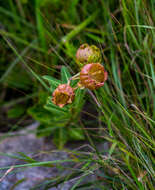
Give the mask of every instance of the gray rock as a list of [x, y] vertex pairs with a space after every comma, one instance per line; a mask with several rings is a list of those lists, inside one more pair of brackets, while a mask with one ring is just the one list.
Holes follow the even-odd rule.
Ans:
[[[17, 155], [20, 156], [17, 152], [21, 152], [30, 157], [38, 161], [47, 161], [60, 160], [64, 160], [68, 158], [68, 154], [66, 152], [62, 151], [61, 152], [55, 151], [55, 146], [50, 142], [51, 143], [44, 142], [43, 138], [36, 138], [35, 134], [27, 134], [29, 135], [19, 136], [9, 137], [3, 140], [0, 145], [0, 168], [10, 166], [27, 163], [11, 157], [9, 157], [13, 155]], [[20, 183], [13, 189], [18, 190], [27, 190], [31, 189], [34, 185], [40, 184], [44, 179], [50, 179], [54, 177], [58, 176], [61, 174], [62, 176], [66, 174], [66, 171], [61, 171], [55, 167], [31, 167], [27, 168], [13, 169], [9, 174], [5, 176], [7, 169], [5, 170], [0, 170], [0, 190], [8, 190], [12, 188], [17, 183], [21, 180], [22, 181], [23, 180], [24, 181]], [[11, 155], [6, 157], [3, 153]], [[40, 190], [43, 188], [39, 187]], [[46, 153], [41, 153], [44, 152]]]
[[[69, 158], [68, 153], [64, 151], [60, 151], [56, 150], [56, 148], [52, 143], [52, 141], [46, 143], [43, 138], [36, 138], [35, 134], [28, 133], [27, 135], [25, 130], [20, 131], [12, 134], [17, 136], [8, 137], [1, 141], [0, 148], [0, 168], [5, 167], [12, 166], [20, 164], [24, 164], [28, 162], [11, 157], [16, 155], [21, 156], [17, 152], [21, 152], [30, 157], [38, 161], [44, 161], [65, 160]], [[46, 178], [46, 182], [50, 181], [56, 177], [64, 176], [70, 174], [72, 170], [66, 169], [62, 169], [58, 167], [52, 166], [54, 167], [47, 167], [30, 167], [14, 169], [7, 174], [8, 169], [4, 170], [0, 170], [0, 190], [12, 190], [10, 189], [19, 190], [33, 190], [34, 185], [37, 190], [44, 190], [44, 186], [40, 185]], [[45, 188], [51, 190], [70, 190], [73, 185], [79, 180], [80, 176], [73, 179], [57, 185], [54, 187]], [[70, 143], [70, 145], [67, 145], [67, 148], [72, 149], [76, 149], [82, 148], [79, 150], [84, 150], [89, 152], [94, 150], [89, 146], [82, 145], [84, 144], [79, 142], [77, 143]], [[83, 177], [83, 181], [90, 181], [96, 179], [96, 177], [94, 174], [90, 174], [84, 178]], [[67, 168], [72, 168], [73, 163], [63, 163], [62, 165]], [[99, 145], [100, 149], [104, 150], [108, 149], [108, 144]], [[37, 123], [27, 128], [26, 129], [32, 130], [36, 128], [38, 124]], [[5, 134], [0, 134], [1, 139]], [[4, 155], [6, 154], [11, 156]], [[94, 190], [96, 189], [91, 189]]]

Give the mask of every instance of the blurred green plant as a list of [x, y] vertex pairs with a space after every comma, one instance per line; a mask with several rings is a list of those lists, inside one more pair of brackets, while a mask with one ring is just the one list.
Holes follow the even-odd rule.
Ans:
[[9, 109], [7, 114], [8, 116], [8, 118], [18, 118], [24, 114], [25, 110], [24, 106], [20, 105], [17, 105], [13, 107], [14, 108]]

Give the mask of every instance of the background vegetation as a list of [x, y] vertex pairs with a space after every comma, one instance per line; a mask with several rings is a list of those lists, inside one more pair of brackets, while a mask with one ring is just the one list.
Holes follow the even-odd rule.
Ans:
[[[85, 109], [91, 111], [81, 118], [79, 129], [83, 129], [86, 138], [95, 151], [88, 156], [78, 154], [78, 158], [72, 160], [81, 164], [81, 169], [74, 175], [81, 176], [86, 176], [91, 172], [98, 173], [99, 177], [97, 181], [80, 186], [80, 181], [74, 185], [72, 189], [88, 189], [97, 187], [101, 189], [137, 189], [141, 190], [148, 189], [154, 190], [154, 178], [155, 172], [154, 167], [155, 161], [153, 156], [155, 143], [154, 139], [155, 97], [154, 91], [155, 81], [154, 67], [155, 57], [155, 0], [82, 0], [69, 0], [65, 1], [57, 0], [6, 0], [0, 2], [0, 50], [1, 54], [0, 59], [0, 78], [1, 88], [0, 97], [1, 111], [0, 118], [1, 122], [0, 127], [1, 132], [7, 132], [8, 136], [10, 131], [17, 130], [33, 122], [33, 118], [41, 123], [39, 129], [35, 132], [40, 136], [44, 136], [49, 135], [52, 128], [47, 121], [50, 117], [51, 112], [44, 109], [43, 106], [46, 102], [47, 98], [50, 94], [47, 89], [48, 83], [41, 77], [44, 75], [49, 75], [59, 79], [62, 66], [66, 66], [71, 74], [78, 72], [78, 68], [75, 63], [75, 53], [80, 44], [84, 43], [95, 44], [101, 49], [103, 56], [103, 63], [110, 76], [104, 87], [94, 92], [99, 104], [97, 105], [87, 91], [85, 100], [87, 103]], [[101, 142], [109, 141], [111, 146], [106, 157], [103, 155], [105, 150], [98, 152], [94, 144], [96, 139]], [[37, 162], [33, 162], [19, 167], [42, 165], [43, 166], [48, 163]], [[55, 181], [48, 181], [48, 186], [58, 183], [56, 178]], [[93, 116], [89, 121], [85, 118], [88, 114]], [[97, 129], [95, 134], [93, 127]], [[58, 136], [58, 141], [61, 142]]]

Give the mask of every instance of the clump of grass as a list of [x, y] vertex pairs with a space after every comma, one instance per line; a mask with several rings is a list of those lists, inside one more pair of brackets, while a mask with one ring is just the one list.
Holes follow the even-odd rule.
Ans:
[[[88, 154], [82, 153], [77, 151], [72, 153], [75, 158], [70, 160], [81, 163], [82, 167], [71, 175], [65, 178], [52, 180], [42, 185], [46, 187], [51, 187], [64, 181], [79, 176], [80, 178], [71, 189], [92, 189], [97, 187], [100, 189], [138, 189], [143, 190], [154, 189], [154, 179], [155, 175], [154, 164], [154, 153], [155, 143], [154, 139], [155, 99], [154, 91], [155, 79], [154, 67], [155, 49], [155, 30], [154, 23], [155, 17], [153, 0], [148, 1], [144, 0], [98, 1], [82, 1], [82, 5], [79, 2], [67, 1], [64, 7], [64, 2], [58, 0], [51, 3], [48, 0], [44, 5], [38, 1], [34, 4], [22, 4], [22, 10], [18, 13], [19, 6], [13, 4], [9, 0], [9, 8], [4, 5], [0, 8], [0, 12], [6, 17], [3, 24], [5, 27], [0, 29], [0, 33], [11, 49], [12, 51], [11, 58], [16, 57], [14, 61], [8, 66], [7, 70], [2, 76], [0, 80], [3, 85], [6, 84], [6, 77], [12, 74], [12, 69], [18, 65], [22, 69], [24, 64], [25, 69], [30, 75], [30, 79], [34, 84], [34, 90], [41, 88], [40, 83], [48, 90], [47, 84], [42, 80], [40, 76], [48, 73], [58, 78], [59, 66], [63, 65], [67, 65], [73, 72], [77, 71], [74, 60], [77, 47], [82, 43], [86, 42], [92, 44], [96, 43], [100, 47], [103, 54], [103, 63], [109, 75], [108, 81], [103, 88], [93, 92], [100, 104], [100, 108], [94, 103], [98, 112], [98, 120], [100, 124], [98, 133], [92, 133], [87, 128], [87, 122], [80, 121], [83, 129], [93, 151]], [[98, 151], [95, 145], [95, 138], [103, 143], [108, 141], [111, 147], [105, 157], [105, 151]], [[98, 179], [92, 183], [80, 184], [81, 180], [91, 173], [98, 175]], [[56, 164], [64, 161], [31, 163], [14, 167], [39, 166], [43, 166], [50, 163]], [[10, 22], [10, 18], [14, 21], [14, 25]], [[93, 101], [88, 95], [87, 100]], [[37, 27], [32, 23], [37, 22]], [[16, 30], [20, 31], [18, 36]], [[94, 9], [99, 11], [94, 13]], [[98, 125], [93, 127], [98, 129]]]

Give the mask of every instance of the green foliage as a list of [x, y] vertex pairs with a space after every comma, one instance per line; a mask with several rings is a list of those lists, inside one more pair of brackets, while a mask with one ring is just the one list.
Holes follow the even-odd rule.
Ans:
[[[51, 100], [51, 96], [49, 97], [45, 106], [43, 107], [46, 109], [51, 112], [52, 116], [53, 114], [52, 121], [52, 125], [57, 128], [54, 133], [54, 142], [60, 147], [58, 148], [62, 148], [65, 143], [69, 140], [84, 140], [84, 136], [83, 132], [79, 126], [79, 119], [80, 115], [79, 115], [81, 111], [85, 101], [84, 100], [84, 90], [77, 89], [75, 95], [75, 99], [73, 103], [64, 107], [65, 108], [60, 108], [54, 104], [53, 103]], [[66, 83], [71, 76], [67, 68], [63, 66], [61, 70], [61, 83]], [[50, 90], [55, 84], [55, 80], [53, 80], [53, 78], [48, 77], [48, 81], [51, 85]], [[76, 127], [74, 127], [70, 126], [72, 125]], [[47, 80], [47, 75], [46, 78]], [[56, 83], [57, 85], [57, 80]]]
[[[82, 109], [85, 101], [84, 97], [85, 91], [83, 90], [78, 89], [75, 94], [75, 98], [74, 102], [70, 105], [68, 105], [63, 108], [58, 107], [57, 105], [53, 104], [52, 99], [52, 92], [48, 98], [48, 94], [43, 92], [39, 93], [39, 100], [37, 104], [30, 108], [29, 107], [28, 113], [34, 118], [38, 121], [40, 121], [40, 126], [38, 127], [37, 134], [40, 137], [53, 135], [54, 137], [54, 143], [61, 149], [62, 149], [65, 143], [70, 140], [83, 140], [85, 139], [83, 131], [80, 127], [79, 123], [80, 115]], [[49, 82], [50, 88], [51, 91], [55, 90], [58, 85], [63, 83], [67, 83], [68, 80], [71, 76], [67, 68], [68, 67], [63, 66], [61, 69], [61, 80], [58, 80], [50, 76], [43, 76], [44, 81], [45, 80]]]
[[9, 109], [7, 115], [8, 113], [8, 118], [18, 118], [24, 114], [25, 110], [25, 108], [21, 105], [17, 105], [13, 107], [14, 108]]
[[40, 123], [44, 123], [49, 124], [51, 121], [51, 113], [49, 111], [45, 111], [43, 108], [43, 106], [45, 103], [48, 96], [48, 94], [42, 91], [42, 92], [39, 93], [38, 102], [33, 106], [28, 109], [28, 114], [29, 114], [36, 120], [42, 122]]
[[[20, 67], [17, 67], [15, 68], [11, 71], [11, 75], [8, 75], [8, 77], [6, 77], [5, 82], [9, 85], [7, 86], [12, 87], [20, 89], [28, 90], [30, 88], [32, 81], [29, 77], [29, 76], [23, 69], [22, 71]], [[20, 81], [19, 78], [19, 71], [21, 76], [20, 77]]]
[[28, 0], [19, 0], [22, 2], [20, 3], [27, 4], [28, 2]]
[[68, 81], [71, 76], [67, 68], [68, 67], [63, 66], [61, 69], [61, 80], [63, 84], [68, 82]]
[[84, 140], [85, 139], [83, 131], [77, 127], [70, 127], [69, 130], [69, 138], [72, 140]]
[[[45, 180], [41, 185], [48, 184], [45, 189], [55, 186], [64, 181], [77, 177], [81, 179], [91, 173], [97, 173], [99, 179], [80, 185], [78, 181], [71, 189], [103, 189], [107, 190], [111, 189], [120, 190], [154, 190], [154, 142], [155, 96], [154, 92], [155, 76], [154, 69], [155, 47], [155, 30], [154, 23], [155, 17], [154, 4], [154, 0], [106, 0], [102, 1], [84, 0], [83, 1], [73, 0], [64, 1], [58, 0], [25, 0], [15, 1], [9, 0], [7, 1], [1, 1], [0, 14], [0, 36], [1, 63], [0, 74], [0, 82], [2, 87], [1, 94], [1, 102], [5, 102], [24, 97], [37, 91], [38, 92], [39, 100], [34, 97], [24, 100], [27, 105], [34, 104], [27, 112], [35, 119], [41, 122], [36, 132], [38, 136], [48, 136], [52, 134], [55, 142], [61, 149], [68, 140], [84, 139], [82, 124], [85, 130], [88, 122], [84, 117], [84, 122], [79, 124], [80, 115], [85, 99], [93, 103], [94, 108], [98, 110], [99, 115], [93, 115], [98, 122], [92, 117], [89, 121], [95, 129], [86, 130], [87, 137], [93, 150], [85, 153], [71, 152], [74, 158], [69, 161], [73, 162], [76, 160], [82, 167], [74, 172], [72, 167], [70, 169], [74, 174], [60, 179]], [[103, 54], [104, 65], [108, 73], [108, 80], [103, 87], [94, 93], [99, 104], [99, 106], [93, 101], [92, 97], [85, 95], [85, 91], [77, 90], [75, 101], [71, 104], [61, 109], [53, 104], [51, 100], [52, 93], [57, 86], [63, 82], [54, 78], [59, 78], [60, 74], [60, 66], [62, 69], [63, 81], [67, 81], [66, 76], [70, 78], [69, 73], [63, 65], [67, 65], [70, 71], [78, 72], [78, 68], [75, 63], [75, 52], [81, 43], [95, 44], [99, 46]], [[109, 150], [101, 150], [97, 151], [94, 138], [103, 143], [108, 141], [110, 145]], [[17, 165], [13, 167], [40, 166], [45, 166], [47, 162], [31, 163], [23, 165]], [[65, 162], [60, 160], [48, 163], [56, 164]], [[93, 130], [100, 129], [97, 135]], [[9, 86], [11, 93], [7, 91]], [[40, 77], [44, 75], [43, 79]]]

